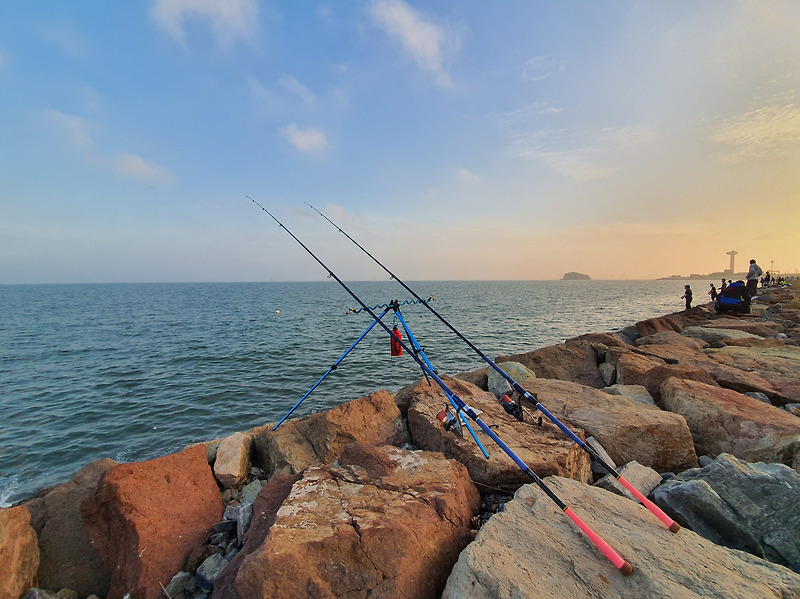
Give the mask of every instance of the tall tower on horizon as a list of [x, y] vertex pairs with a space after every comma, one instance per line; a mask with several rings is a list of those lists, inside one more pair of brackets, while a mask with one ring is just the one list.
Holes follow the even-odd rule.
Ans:
[[735, 272], [734, 267], [734, 262], [735, 256], [738, 252], [734, 250], [727, 252], [726, 254], [730, 256], [730, 267], [728, 271], [727, 272], [732, 275]]

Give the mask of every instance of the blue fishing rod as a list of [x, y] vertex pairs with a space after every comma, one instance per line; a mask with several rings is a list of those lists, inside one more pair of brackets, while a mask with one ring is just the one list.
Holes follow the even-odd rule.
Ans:
[[373, 321], [368, 327], [334, 363], [328, 369], [322, 376], [296, 403], [281, 419], [271, 430], [275, 431], [300, 405], [323, 381], [327, 376], [337, 369], [339, 365], [344, 359], [358, 344], [378, 323], [389, 311], [392, 308], [387, 307], [380, 315], [377, 320]]
[[[443, 380], [401, 340], [396, 340], [430, 377], [434, 379], [446, 394], [450, 395], [457, 405], [459, 410], [470, 418], [510, 457], [559, 508], [568, 518], [586, 534], [595, 545], [618, 569], [624, 576], [633, 573], [633, 566], [619, 555], [614, 549], [595, 532], [541, 480], [531, 468], [485, 423], [481, 420], [477, 412], [469, 406], [449, 388]], [[319, 258], [275, 216], [254, 199], [247, 197], [268, 215], [302, 247], [357, 303], [390, 335], [393, 335], [390, 328]]]
[[[530, 402], [574, 442], [584, 450], [625, 488], [629, 491], [663, 523], [673, 534], [680, 530], [680, 525], [672, 519], [628, 481], [613, 467], [604, 460], [598, 453], [575, 434], [539, 402], [536, 396], [525, 389], [452, 325], [431, 306], [427, 303], [422, 302], [434, 316], [435, 316], [501, 376], [518, 392]], [[392, 278], [417, 299], [421, 299], [415, 292], [360, 244], [323, 213], [306, 201], [310, 207], [365, 253]], [[512, 413], [512, 407], [507, 403], [503, 405], [507, 412]]]

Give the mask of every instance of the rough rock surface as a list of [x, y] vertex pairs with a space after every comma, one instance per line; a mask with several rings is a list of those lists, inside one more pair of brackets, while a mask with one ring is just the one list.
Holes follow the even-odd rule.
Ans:
[[214, 474], [225, 489], [233, 488], [245, 481], [250, 471], [251, 463], [250, 457], [251, 453], [252, 439], [249, 435], [237, 432], [221, 441], [218, 447], [214, 464]]
[[36, 533], [30, 524], [31, 516], [27, 507], [22, 506], [7, 508], [0, 508], [0, 599], [17, 599], [28, 589], [33, 586], [39, 564], [39, 552]]
[[598, 440], [617, 464], [623, 464], [634, 461], [662, 472], [683, 470], [696, 465], [697, 461], [691, 434], [684, 418], [621, 396], [612, 396], [602, 391], [565, 381], [530, 379], [526, 382], [526, 389], [537, 394], [539, 402], [565, 424], [580, 428]]
[[701, 469], [691, 469], [669, 480], [658, 488], [653, 495], [654, 501], [681, 525], [687, 526], [704, 537], [718, 544], [735, 549], [740, 549], [800, 572], [800, 474], [782, 464], [748, 463], [729, 454], [722, 454], [710, 464]]
[[681, 415], [685, 418], [691, 431], [698, 454], [715, 457], [721, 453], [730, 453], [745, 460], [783, 463], [792, 466], [800, 449], [800, 420], [785, 411], [734, 391], [711, 386], [700, 382], [670, 378], [663, 382], [661, 389], [661, 404], [663, 408]]
[[[520, 363], [514, 362], [498, 362], [497, 365], [516, 382], [522, 384], [526, 379], [537, 376], [532, 371]], [[511, 387], [507, 380], [499, 374], [492, 368], [490, 368], [487, 377], [487, 390], [500, 399], [505, 394], [511, 391]]]
[[53, 488], [43, 496], [25, 502], [32, 515], [32, 525], [37, 532], [40, 551], [40, 563], [38, 573], [38, 587], [54, 591], [64, 588], [73, 589], [82, 598], [93, 594], [104, 598], [108, 592], [110, 575], [91, 543], [80, 512], [81, 503], [97, 489], [98, 483], [106, 471], [118, 464], [114, 460], [102, 459], [86, 465], [71, 477], [69, 481]]
[[774, 337], [780, 333], [785, 332], [785, 327], [775, 322], [755, 321], [745, 321], [733, 318], [721, 318], [702, 325], [703, 328], [710, 329], [721, 329], [743, 331], [763, 338]]
[[648, 391], [646, 387], [642, 385], [625, 385], [615, 384], [603, 389], [604, 392], [613, 395], [619, 395], [638, 402], [651, 406], [655, 406], [655, 402], [652, 396]]
[[671, 330], [655, 333], [635, 340], [634, 345], [638, 347], [644, 345], [661, 345], [674, 344], [686, 346], [696, 351], [701, 351], [709, 344], [701, 339], [697, 339], [683, 335]]
[[337, 459], [346, 446], [354, 442], [373, 445], [391, 444], [400, 446], [409, 441], [408, 432], [399, 409], [391, 395], [385, 391], [381, 390], [364, 397], [347, 402], [329, 410], [285, 422], [275, 432], [270, 425], [255, 433], [254, 441], [259, 463], [265, 467], [271, 477], [280, 474], [293, 474], [298, 473], [313, 465], [329, 464]]
[[712, 376], [706, 370], [688, 368], [677, 365], [667, 365], [665, 364], [655, 367], [646, 372], [642, 377], [642, 384], [657, 403], [661, 401], [661, 386], [663, 382], [669, 378], [675, 378], [685, 380], [692, 380], [702, 382], [712, 386], [718, 386]]
[[617, 570], [545, 494], [533, 485], [523, 486], [503, 511], [493, 516], [481, 529], [475, 541], [463, 551], [448, 580], [442, 599], [469, 599], [618, 598], [662, 598], [783, 599], [800, 597], [800, 576], [788, 569], [745, 553], [718, 546], [687, 529], [672, 534], [644, 507], [609, 492], [566, 479], [551, 477], [544, 482], [595, 531], [635, 567], [632, 576], [622, 576]]
[[761, 337], [738, 329], [718, 328], [709, 328], [702, 326], [693, 326], [684, 328], [683, 335], [688, 337], [701, 340], [707, 343], [712, 343], [720, 341], [724, 341], [744, 339], [761, 339]]
[[[462, 381], [443, 376], [444, 381], [472, 408], [482, 411], [481, 418], [539, 477], [555, 474], [587, 482], [591, 476], [589, 455], [547, 420], [541, 427], [531, 421], [537, 416], [526, 410], [525, 421], [521, 422], [506, 414], [494, 395]], [[413, 443], [423, 449], [442, 452], [446, 456], [457, 460], [466, 466], [472, 479], [482, 488], [491, 487], [507, 490], [514, 490], [523, 484], [530, 482], [530, 478], [471, 420], [471, 426], [491, 457], [486, 458], [465, 428], [463, 438], [443, 429], [435, 415], [449, 402], [439, 386], [428, 386], [423, 379], [413, 389], [415, 399], [408, 413], [408, 423]], [[578, 430], [573, 431], [583, 440], [583, 431]], [[528, 379], [527, 383], [537, 379]]]
[[737, 370], [753, 374], [757, 373], [759, 379], [765, 381], [765, 389], [745, 389], [749, 391], [762, 391], [775, 403], [780, 405], [800, 401], [800, 347], [787, 345], [779, 348], [765, 348], [729, 347], [705, 350], [710, 359], [722, 365], [732, 367]]
[[315, 597], [328, 598], [346, 597], [414, 599], [438, 597], [448, 574], [459, 553], [471, 539], [470, 522], [479, 509], [480, 499], [463, 466], [434, 453], [408, 450], [387, 446], [382, 448], [352, 445], [342, 455], [337, 466], [312, 467], [296, 482], [278, 510], [263, 542], [241, 561], [230, 592], [215, 588], [215, 597], [239, 595], [242, 599]]
[[188, 554], [203, 542], [210, 527], [222, 518], [223, 508], [218, 487], [207, 461], [205, 447], [197, 445], [183, 451], [151, 460], [117, 465], [106, 472], [96, 492], [82, 503], [81, 512], [93, 544], [111, 575], [108, 599], [120, 599], [129, 593], [132, 599], [158, 599], [162, 592], [161, 585], [167, 585], [172, 577], [181, 569]]
[[635, 327], [640, 336], [644, 337], [661, 332], [672, 331], [680, 334], [684, 327], [677, 319], [671, 316], [665, 316], [636, 322]]
[[[630, 483], [641, 493], [646, 497], [657, 487], [663, 482], [660, 474], [651, 468], [642, 465], [637, 462], [633, 461], [617, 469], [621, 476]], [[623, 496], [633, 501], [638, 501], [630, 491], [623, 487], [621, 483], [611, 474], [607, 474], [594, 484], [595, 486]]]
[[533, 371], [537, 377], [571, 381], [595, 388], [603, 388], [605, 384], [598, 368], [597, 354], [593, 344], [588, 341], [567, 341], [569, 342], [543, 348], [530, 352], [508, 356], [498, 356], [494, 362], [518, 362]]

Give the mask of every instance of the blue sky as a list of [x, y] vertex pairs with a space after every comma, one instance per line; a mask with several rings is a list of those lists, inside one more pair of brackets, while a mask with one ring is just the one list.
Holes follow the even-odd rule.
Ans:
[[573, 269], [600, 279], [648, 278], [723, 270], [728, 264], [727, 250], [737, 249], [740, 267], [752, 256], [764, 267], [794, 273], [800, 264], [800, 4], [794, 1], [552, 2], [411, 2], [384, 0], [339, 3], [190, 0], [38, 2], [7, 0], [0, 8], [0, 283], [320, 280], [326, 274], [245, 195], [265, 205], [342, 277], [351, 280], [383, 279], [386, 275], [304, 204], [320, 207], [403, 279], [554, 279]]

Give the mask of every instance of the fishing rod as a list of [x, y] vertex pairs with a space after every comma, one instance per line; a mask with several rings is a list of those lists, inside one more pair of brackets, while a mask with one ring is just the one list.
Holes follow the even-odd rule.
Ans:
[[333, 364], [328, 369], [322, 376], [296, 403], [281, 419], [271, 430], [275, 431], [300, 405], [323, 381], [330, 373], [337, 369], [339, 365], [344, 359], [358, 344], [378, 323], [391, 309], [387, 307], [380, 315], [377, 320], [373, 321], [369, 326]]
[[[595, 532], [538, 477], [534, 471], [485, 423], [481, 420], [477, 412], [469, 406], [454, 392], [447, 386], [445, 382], [400, 340], [398, 342], [428, 375], [435, 380], [445, 393], [449, 394], [458, 406], [459, 411], [463, 412], [477, 424], [534, 482], [559, 508], [573, 523], [581, 529], [604, 555], [608, 559], [615, 565], [622, 574], [627, 576], [633, 572], [633, 566], [619, 555], [614, 549]], [[274, 220], [285, 231], [327, 272], [329, 277], [334, 279], [371, 317], [391, 335], [391, 330], [340, 278], [276, 217], [259, 203], [250, 197], [245, 196]]]
[[[431, 306], [427, 303], [421, 302], [435, 316], [501, 376], [518, 392], [530, 402], [574, 442], [584, 450], [625, 488], [629, 491], [663, 523], [673, 534], [680, 530], [680, 525], [672, 519], [628, 481], [612, 466], [605, 461], [597, 452], [582, 440], [539, 402], [535, 395], [526, 390], [487, 356], [452, 325]], [[361, 245], [323, 213], [309, 203], [305, 202], [309, 206], [365, 253], [392, 278], [417, 299], [421, 299], [415, 292]]]

